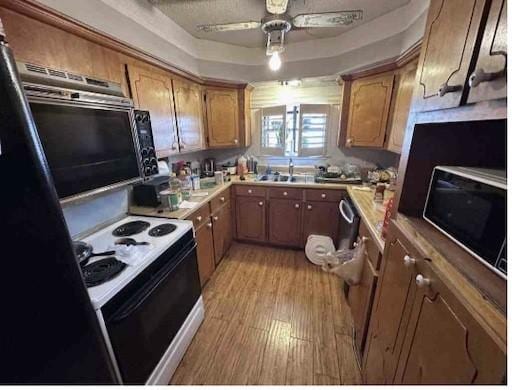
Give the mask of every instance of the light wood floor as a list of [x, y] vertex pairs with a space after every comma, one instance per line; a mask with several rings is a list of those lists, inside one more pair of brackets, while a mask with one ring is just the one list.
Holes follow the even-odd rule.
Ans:
[[352, 345], [352, 318], [342, 293], [340, 279], [309, 263], [302, 252], [234, 243], [203, 292], [206, 312], [205, 319], [173, 377], [171, 384], [358, 384], [361, 380]]

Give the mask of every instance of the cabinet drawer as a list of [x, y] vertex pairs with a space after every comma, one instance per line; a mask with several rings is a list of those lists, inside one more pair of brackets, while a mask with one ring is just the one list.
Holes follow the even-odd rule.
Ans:
[[341, 190], [316, 190], [310, 189], [305, 191], [306, 201], [319, 201], [338, 202], [342, 199], [345, 193]]
[[302, 189], [292, 188], [270, 188], [269, 190], [268, 188], [269, 196], [270, 198], [287, 199], [301, 200], [302, 199], [303, 191]]
[[375, 269], [378, 270], [380, 266], [381, 254], [366, 225], [362, 220], [359, 227], [359, 237], [367, 237], [368, 239], [366, 242], [366, 250], [368, 254], [370, 261]]
[[230, 189], [228, 188], [222, 192], [210, 201], [211, 209], [212, 213], [218, 209], [224, 205], [229, 203], [230, 201]]
[[190, 215], [187, 219], [193, 222], [194, 227], [197, 231], [197, 228], [209, 220], [210, 214], [210, 208], [209, 204], [206, 204]]
[[265, 197], [266, 193], [266, 189], [263, 187], [258, 186], [254, 186], [238, 185], [236, 188], [235, 192], [237, 196], [258, 196]]

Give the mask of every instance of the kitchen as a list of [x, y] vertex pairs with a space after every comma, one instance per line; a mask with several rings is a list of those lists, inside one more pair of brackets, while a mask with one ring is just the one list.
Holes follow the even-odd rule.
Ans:
[[[2, 191], [5, 269], [2, 284], [9, 316], [2, 326], [2, 345], [6, 358], [0, 381], [7, 384], [235, 384], [244, 385], [507, 384], [506, 129], [506, 0], [392, 0], [381, 2], [288, 0], [242, 1], [246, 9], [235, 9], [225, 0], [183, 2], [170, 0], [124, 1], [0, 0], [1, 97], [0, 161], [6, 184]], [[12, 276], [24, 274], [24, 283]]]

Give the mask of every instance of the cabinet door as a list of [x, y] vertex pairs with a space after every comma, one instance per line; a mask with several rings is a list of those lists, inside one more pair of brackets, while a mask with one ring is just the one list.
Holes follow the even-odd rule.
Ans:
[[428, 111], [456, 107], [460, 105], [475, 45], [484, 7], [486, 0], [431, 0], [419, 63], [418, 84], [415, 94], [414, 111]]
[[335, 242], [338, 234], [339, 214], [338, 203], [330, 202], [306, 202], [303, 217], [303, 244], [307, 241], [308, 236], [312, 234], [325, 235], [331, 237]]
[[239, 125], [239, 114], [238, 91], [229, 89], [212, 89], [208, 88], [206, 92], [206, 98], [207, 122], [209, 145], [210, 148], [221, 147], [234, 147], [239, 146], [240, 142]]
[[302, 228], [302, 204], [300, 200], [276, 199], [270, 199], [269, 204], [269, 242], [276, 244], [296, 247], [300, 247], [302, 242]]
[[395, 80], [397, 87], [394, 94], [394, 100], [392, 106], [392, 111], [391, 116], [387, 149], [397, 153], [401, 153], [402, 145], [405, 131], [409, 115], [410, 107], [415, 84], [415, 79], [417, 67], [417, 61], [413, 61], [400, 70]]
[[365, 259], [361, 279], [359, 284], [350, 287], [348, 298], [349, 305], [351, 309], [354, 325], [357, 351], [361, 356], [364, 349], [364, 345], [368, 328], [368, 324], [372, 307], [374, 298], [378, 275], [374, 269], [367, 253]]
[[203, 106], [203, 98], [202, 91], [200, 86], [192, 83], [174, 79], [173, 83], [177, 122], [178, 128], [180, 152], [188, 152], [204, 149], [204, 129]]
[[198, 267], [201, 286], [204, 286], [215, 270], [215, 261], [214, 246], [211, 221], [208, 221], [201, 225], [196, 231], [197, 255]]
[[179, 152], [178, 147], [178, 140], [177, 136], [172, 85], [172, 80], [168, 77], [162, 74], [143, 68], [129, 65], [128, 69], [133, 100], [136, 108], [150, 111], [152, 129], [156, 153], [159, 158], [171, 155]]
[[469, 103], [493, 99], [504, 98], [507, 96], [506, 70], [507, 52], [507, 0], [493, 0], [491, 6], [486, 24], [475, 70], [470, 77], [469, 82], [470, 90], [468, 100]]
[[213, 232], [215, 255], [215, 263], [218, 264], [222, 259], [225, 254], [228, 250], [231, 245], [232, 241], [232, 226], [231, 207], [229, 203], [225, 205], [212, 214], [213, 226]]
[[236, 201], [236, 213], [237, 235], [238, 238], [244, 240], [249, 240], [262, 242], [266, 241], [266, 210], [265, 199], [261, 197], [237, 196]]
[[416, 267], [418, 271], [416, 276], [418, 286], [409, 322], [395, 382], [401, 384], [499, 384], [506, 380], [506, 357], [491, 338], [436, 275], [428, 262], [420, 262]]
[[390, 224], [390, 235], [383, 262], [383, 270], [380, 277], [365, 348], [365, 358], [363, 364], [363, 371], [366, 384], [392, 384], [396, 369], [405, 331], [403, 324], [407, 322], [407, 315], [414, 296], [415, 287], [412, 270], [404, 265], [404, 258], [409, 252]]
[[371, 147], [383, 147], [385, 139], [393, 87], [394, 74], [386, 74], [386, 75], [363, 78], [357, 80], [353, 82], [351, 87], [346, 146], [350, 147], [354, 146]]

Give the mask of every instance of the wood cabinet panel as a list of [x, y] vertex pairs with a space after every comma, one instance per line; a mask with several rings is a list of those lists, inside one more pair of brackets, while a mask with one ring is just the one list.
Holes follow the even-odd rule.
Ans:
[[269, 215], [268, 229], [269, 233], [268, 238], [270, 243], [281, 245], [296, 247], [300, 247], [302, 242], [302, 211], [303, 203], [299, 200], [279, 199], [275, 198], [269, 200], [269, 207], [268, 211]]
[[498, 384], [504, 382], [506, 375], [506, 359], [505, 355], [479, 325], [435, 274], [427, 261], [417, 265], [417, 274], [428, 280], [429, 285], [418, 287], [409, 323], [395, 383], [404, 384]]
[[395, 88], [393, 100], [388, 134], [387, 149], [397, 153], [401, 153], [402, 145], [411, 105], [412, 96], [414, 91], [417, 66], [417, 61], [413, 61], [400, 70], [399, 71], [395, 78]]
[[194, 226], [196, 229], [204, 223], [209, 221], [210, 213], [210, 204], [206, 204], [200, 208], [189, 216], [187, 219], [193, 222]]
[[303, 189], [293, 188], [279, 187], [281, 188], [269, 188], [268, 190], [269, 198], [283, 199], [287, 199], [302, 200], [303, 196]]
[[208, 215], [208, 219], [200, 227], [196, 229], [197, 257], [199, 274], [199, 276], [202, 288], [209, 279], [215, 270], [215, 258], [214, 243], [212, 231], [212, 224]]
[[335, 242], [338, 233], [339, 219], [338, 203], [330, 202], [306, 202], [303, 214], [303, 244], [307, 241], [308, 236], [312, 234], [325, 235], [331, 237]]
[[237, 185], [236, 187], [235, 185], [235, 192], [237, 196], [258, 196], [265, 197], [267, 192], [265, 187], [259, 186], [258, 186]]
[[385, 138], [393, 87], [394, 75], [389, 73], [384, 75], [362, 78], [354, 81], [351, 86], [350, 103], [348, 119], [346, 146], [351, 147], [355, 146], [368, 147], [383, 147]]
[[156, 152], [158, 157], [163, 157], [178, 153], [178, 140], [176, 127], [172, 83], [171, 79], [166, 75], [153, 71], [148, 68], [129, 65], [128, 70], [133, 100], [136, 108], [150, 111], [152, 129]]
[[205, 137], [203, 107], [203, 93], [200, 85], [185, 81], [173, 79], [174, 94], [179, 142], [180, 152], [189, 152], [204, 149], [205, 145], [204, 141]]
[[507, 96], [506, 68], [507, 64], [507, 0], [492, 0], [491, 6], [485, 27], [484, 33], [475, 69], [469, 80], [470, 89], [468, 100], [470, 103], [487, 100], [503, 98]]
[[229, 188], [222, 192], [210, 201], [212, 213], [218, 209], [223, 206], [230, 203], [231, 197], [231, 192]]
[[372, 313], [365, 349], [365, 358], [362, 366], [366, 384], [391, 384], [393, 381], [405, 333], [404, 324], [407, 320], [409, 308], [414, 295], [415, 287], [412, 270], [404, 265], [404, 256], [412, 254], [403, 239], [397, 235], [396, 228], [390, 225], [388, 245], [386, 247], [383, 263], [383, 270], [380, 276], [379, 284]]
[[231, 208], [231, 204], [227, 204], [213, 213], [212, 214], [214, 246], [215, 258], [215, 263], [218, 264], [229, 249], [232, 242], [232, 229]]
[[340, 202], [343, 197], [347, 195], [345, 191], [337, 190], [312, 189], [307, 189], [305, 192], [305, 197], [306, 201], [313, 201], [336, 202]]
[[[236, 214], [237, 234], [237, 238], [243, 240], [248, 240], [262, 242], [266, 241], [266, 203], [265, 198], [261, 197], [238, 196], [236, 199]], [[240, 186], [240, 188], [244, 188], [244, 186]]]
[[350, 287], [348, 298], [348, 302], [351, 310], [354, 323], [356, 346], [359, 354], [362, 355], [364, 349], [370, 316], [373, 303], [378, 276], [367, 254], [366, 254], [362, 273], [360, 283]]
[[368, 228], [362, 219], [359, 226], [359, 237], [366, 237], [367, 239], [365, 244], [369, 259], [373, 267], [377, 272], [380, 268], [381, 258], [382, 256], [379, 249], [377, 245], [373, 239]]
[[460, 105], [469, 69], [486, 0], [431, 0], [422, 49], [419, 62], [418, 83], [414, 104], [414, 111], [429, 111], [439, 109], [456, 107]]
[[240, 122], [239, 113], [238, 90], [234, 89], [219, 89], [207, 88], [206, 93], [206, 107], [207, 117], [208, 139], [208, 145], [210, 148], [227, 147], [236, 147], [240, 145], [240, 133], [239, 128]]

